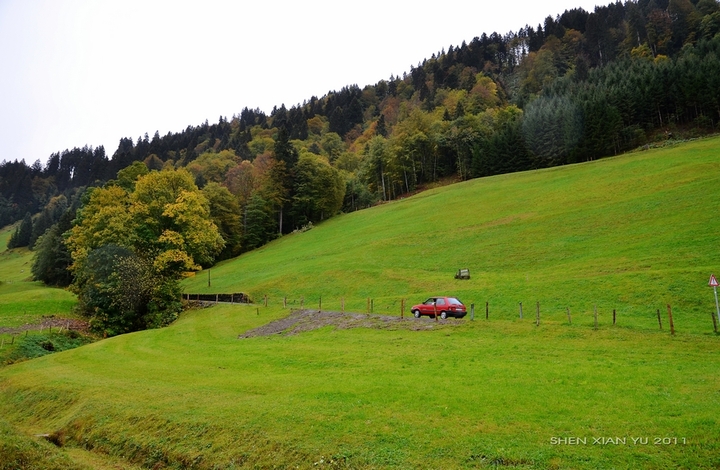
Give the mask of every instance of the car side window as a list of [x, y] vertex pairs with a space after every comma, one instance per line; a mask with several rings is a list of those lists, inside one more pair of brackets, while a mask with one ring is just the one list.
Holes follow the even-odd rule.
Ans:
[[445, 300], [443, 299], [437, 299], [436, 305], [440, 306], [444, 306], [445, 304]]

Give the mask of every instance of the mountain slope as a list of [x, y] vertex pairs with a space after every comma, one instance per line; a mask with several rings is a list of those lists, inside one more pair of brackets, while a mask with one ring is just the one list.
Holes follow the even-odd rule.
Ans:
[[[706, 329], [714, 305], [706, 280], [720, 264], [720, 255], [715, 247], [720, 225], [713, 210], [720, 203], [718, 137], [660, 150], [636, 153], [586, 164], [479, 179], [428, 191], [397, 202], [334, 218], [306, 232], [289, 235], [260, 249], [211, 268], [209, 288], [207, 270], [185, 281], [184, 288], [187, 293], [246, 292], [258, 303], [267, 295], [277, 305], [284, 296], [297, 304], [303, 297], [307, 305], [316, 305], [321, 296], [326, 308], [339, 308], [342, 297], [350, 309], [365, 311], [368, 297], [375, 299], [376, 310], [398, 313], [401, 298], [421, 301], [423, 296], [444, 292], [456, 294], [467, 303], [482, 304], [488, 300], [498, 315], [514, 318], [520, 302], [534, 306], [537, 301], [549, 313], [564, 315], [567, 307], [587, 314], [596, 304], [604, 315], [614, 308], [650, 327], [656, 310], [671, 304], [688, 328]], [[453, 276], [457, 269], [470, 268], [472, 280], [456, 281]]]

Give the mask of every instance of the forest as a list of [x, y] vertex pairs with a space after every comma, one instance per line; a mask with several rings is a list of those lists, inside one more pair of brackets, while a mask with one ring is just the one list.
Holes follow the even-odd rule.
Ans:
[[[143, 290], [151, 298], [170, 299], [183, 270], [198, 269], [256, 248], [281, 235], [308, 228], [338, 213], [353, 211], [401, 197], [434, 185], [486, 176], [575, 163], [610, 156], [677, 137], [693, 137], [717, 132], [720, 115], [720, 4], [715, 0], [636, 0], [599, 6], [592, 12], [577, 8], [514, 32], [485, 34], [435, 53], [400, 76], [362, 87], [354, 84], [287, 108], [283, 103], [268, 115], [258, 109], [243, 109], [233, 117], [189, 127], [179, 132], [121, 139], [111, 156], [102, 148], [85, 147], [53, 153], [44, 165], [38, 160], [29, 167], [23, 160], [0, 163], [0, 226], [19, 222], [8, 248], [27, 246], [36, 251], [33, 277], [52, 285], [73, 286], [87, 311], [95, 311], [94, 294], [83, 290], [107, 256], [144, 266], [145, 282], [154, 276], [168, 281]], [[148, 198], [139, 194], [136, 185], [147, 191], [145, 180], [166, 172], [176, 175], [166, 206], [153, 209], [166, 226], [155, 226], [147, 217]], [[124, 221], [127, 230], [93, 240], [86, 234], [121, 222], [102, 218], [102, 201], [122, 206], [133, 219]], [[210, 248], [185, 246], [202, 224], [192, 217], [212, 222], [204, 228]], [[114, 323], [113, 332], [128, 331], [165, 321], [157, 315], [145, 322]], [[109, 289], [122, 290], [123, 281], [106, 273]], [[106, 306], [102, 308], [136, 311], [141, 302], [132, 306]], [[176, 212], [181, 202], [188, 207], [193, 217]], [[158, 303], [154, 308], [159, 312], [173, 302]]]

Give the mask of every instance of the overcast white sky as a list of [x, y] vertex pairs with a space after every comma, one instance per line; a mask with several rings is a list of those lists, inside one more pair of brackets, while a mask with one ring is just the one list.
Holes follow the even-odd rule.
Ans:
[[270, 112], [275, 105], [291, 106], [354, 83], [362, 87], [402, 73], [439, 50], [493, 31], [503, 34], [543, 22], [544, 18], [578, 6], [593, 12], [595, 5], [607, 4], [609, 0], [524, 0], [403, 2], [388, 0], [353, 2], [322, 0], [289, 1], [163, 0], [0, 0], [0, 160], [24, 159], [29, 164], [39, 159], [44, 166], [51, 153], [75, 147], [104, 145], [109, 157], [116, 149], [120, 138], [180, 131], [190, 125], [216, 122], [221, 115], [229, 118], [247, 106]]

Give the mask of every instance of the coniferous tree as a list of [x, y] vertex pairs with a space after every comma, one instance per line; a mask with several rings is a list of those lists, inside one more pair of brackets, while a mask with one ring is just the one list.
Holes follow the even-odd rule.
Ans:
[[75, 209], [66, 211], [58, 222], [45, 232], [37, 241], [35, 247], [35, 254], [31, 270], [34, 279], [53, 286], [68, 287], [73, 281], [73, 276], [69, 268], [72, 263], [72, 258], [66, 245], [64, 235], [72, 226], [72, 222], [75, 217]]
[[248, 202], [245, 213], [245, 228], [242, 243], [244, 250], [251, 250], [259, 247], [276, 237], [277, 230], [275, 222], [268, 209], [268, 203], [258, 194], [253, 194]]
[[22, 221], [8, 241], [8, 249], [22, 247], [26, 247], [29, 245], [32, 235], [32, 217], [28, 211]]
[[288, 134], [284, 128], [280, 128], [274, 147], [275, 164], [271, 168], [270, 176], [272, 188], [272, 192], [275, 196], [272, 201], [276, 206], [278, 210], [278, 229], [281, 235], [288, 227], [293, 228], [293, 220], [283, 220], [290, 207], [290, 203], [294, 195], [293, 191], [294, 187], [295, 170], [298, 160], [298, 152], [289, 141]]
[[378, 119], [376, 127], [376, 134], [385, 137], [387, 137], [387, 130], [385, 120], [385, 116], [382, 113]]

